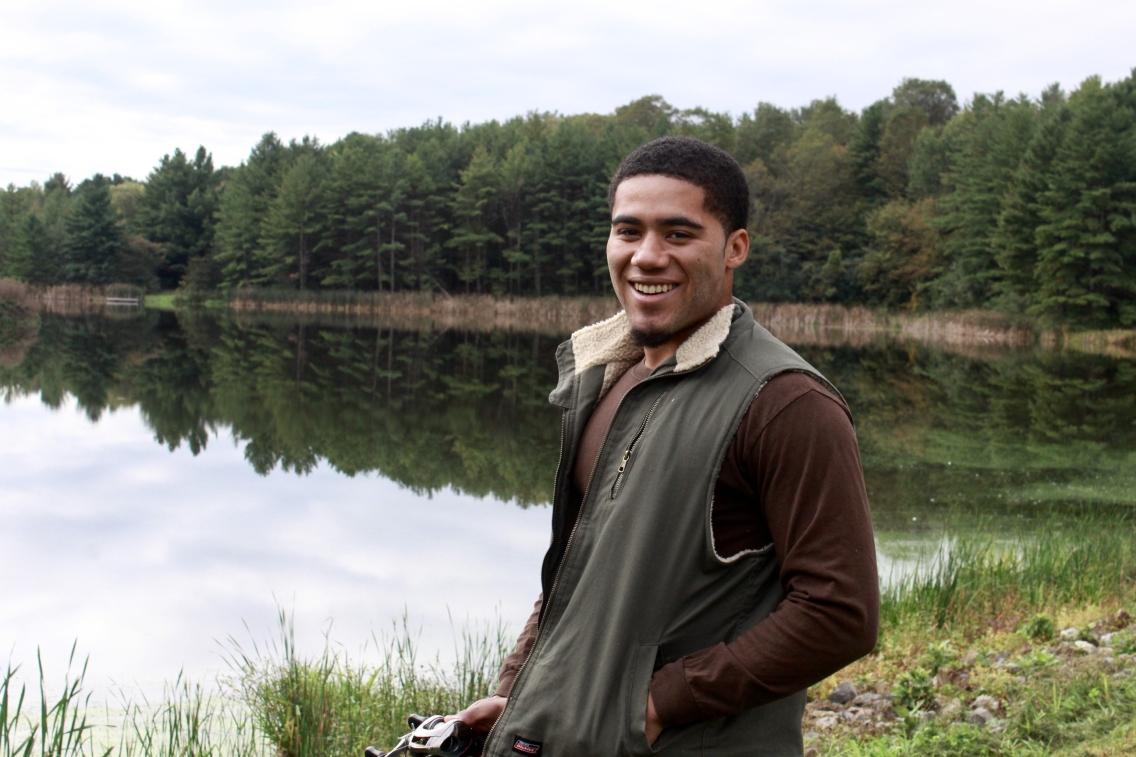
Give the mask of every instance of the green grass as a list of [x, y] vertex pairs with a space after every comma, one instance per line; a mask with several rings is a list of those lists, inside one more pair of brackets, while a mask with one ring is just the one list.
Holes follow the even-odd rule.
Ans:
[[179, 298], [176, 292], [163, 292], [155, 294], [147, 294], [144, 298], [144, 307], [151, 309], [173, 311], [179, 306]]
[[1045, 610], [1073, 605], [1094, 605], [1109, 600], [1123, 601], [1132, 597], [1136, 583], [1136, 518], [1129, 515], [1101, 517], [1089, 514], [1076, 519], [1055, 519], [1027, 534], [997, 538], [972, 531], [944, 541], [945, 545], [904, 577], [893, 580], [881, 599], [881, 625], [895, 629], [911, 622], [939, 627], [973, 627], [994, 623], [1012, 623]]
[[488, 695], [495, 686], [500, 663], [513, 642], [502, 625], [463, 631], [453, 666], [447, 670], [437, 663], [423, 664], [405, 619], [389, 638], [374, 641], [381, 658], [376, 665], [355, 662], [328, 642], [319, 657], [304, 659], [296, 652], [293, 622], [282, 610], [280, 617], [281, 638], [265, 648], [255, 646], [247, 652], [234, 643], [233, 667], [237, 674], [240, 696], [255, 714], [256, 723], [281, 757], [359, 756], [368, 744], [389, 748], [407, 731], [406, 718], [409, 714], [455, 713], [471, 702]]

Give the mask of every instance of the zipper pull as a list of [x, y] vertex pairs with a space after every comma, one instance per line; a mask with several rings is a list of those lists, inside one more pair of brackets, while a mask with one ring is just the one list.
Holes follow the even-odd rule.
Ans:
[[632, 450], [630, 446], [625, 452], [620, 465], [617, 472], [619, 474], [625, 473], [624, 472], [630, 457]]

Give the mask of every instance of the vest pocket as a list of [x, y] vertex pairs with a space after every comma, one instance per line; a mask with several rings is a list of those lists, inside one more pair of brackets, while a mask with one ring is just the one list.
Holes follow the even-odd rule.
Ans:
[[647, 702], [651, 677], [653, 673], [658, 650], [658, 644], [640, 645], [635, 651], [631, 669], [629, 697], [627, 716], [627, 727], [629, 732], [631, 752], [635, 755], [652, 755], [653, 750], [645, 734]]

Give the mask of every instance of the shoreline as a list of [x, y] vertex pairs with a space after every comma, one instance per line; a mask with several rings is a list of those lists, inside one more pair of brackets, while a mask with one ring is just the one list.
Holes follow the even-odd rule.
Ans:
[[[617, 313], [621, 307], [615, 297], [495, 297], [491, 295], [466, 294], [451, 296], [424, 292], [372, 293], [340, 292], [306, 293], [270, 290], [236, 292], [228, 299], [207, 299], [193, 303], [173, 292], [141, 298], [143, 307], [180, 311], [204, 307], [230, 310], [238, 316], [272, 315], [309, 317], [318, 322], [329, 320], [346, 325], [354, 323], [409, 330], [509, 331], [561, 336]], [[758, 321], [779, 339], [793, 346], [862, 347], [884, 343], [919, 344], [955, 352], [983, 354], [993, 351], [1040, 349], [1127, 358], [1136, 358], [1136, 330], [1074, 330], [1047, 328], [993, 311], [978, 310], [914, 312], [828, 304], [792, 303], [748, 303]], [[10, 280], [0, 280], [0, 299], [12, 300], [28, 310], [63, 315], [81, 315], [122, 310], [105, 303], [113, 287], [101, 288], [67, 285], [38, 288]]]

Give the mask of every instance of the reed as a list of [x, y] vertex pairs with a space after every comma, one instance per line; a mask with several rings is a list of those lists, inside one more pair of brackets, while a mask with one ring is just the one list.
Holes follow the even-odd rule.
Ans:
[[367, 745], [391, 746], [408, 730], [406, 719], [409, 714], [456, 713], [468, 703], [488, 695], [495, 682], [500, 663], [511, 644], [503, 626], [463, 630], [453, 665], [447, 668], [436, 661], [425, 665], [419, 658], [417, 646], [405, 618], [389, 637], [374, 640], [381, 657], [377, 665], [369, 666], [326, 644], [321, 655], [303, 659], [296, 650], [293, 619], [280, 611], [280, 638], [263, 647], [254, 643], [248, 652], [231, 639], [234, 652], [230, 660], [237, 675], [241, 697], [255, 715], [257, 725], [281, 757], [331, 757], [360, 755]]
[[615, 314], [620, 308], [615, 298], [578, 297], [498, 298], [487, 295], [465, 295], [453, 297], [421, 292], [390, 293], [329, 291], [325, 292], [299, 292], [295, 290], [238, 290], [231, 295], [230, 306], [238, 312], [285, 312], [312, 315], [344, 315], [380, 320], [384, 325], [409, 330], [429, 329], [434, 330], [455, 329], [481, 331], [502, 330], [564, 334]]
[[118, 716], [108, 712], [106, 731], [102, 734], [105, 738], [117, 730], [119, 736], [114, 746], [107, 746], [107, 751], [122, 757], [255, 757], [265, 755], [268, 751], [251, 712], [222, 685], [213, 690], [190, 682], [179, 674], [173, 683], [166, 686], [161, 701], [152, 704], [144, 698], [139, 701], [126, 699]]
[[958, 627], [972, 628], [984, 625], [1016, 625], [1021, 619], [1056, 607], [1085, 606], [1113, 600], [1126, 601], [1136, 594], [1136, 523], [1131, 516], [1084, 516], [1073, 521], [1055, 521], [1030, 533], [1005, 537], [983, 536], [980, 528], [944, 540], [940, 548], [903, 576], [893, 579], [881, 599], [881, 619], [884, 626], [895, 628], [913, 620], [916, 624], [930, 623], [939, 628]]
[[37, 649], [39, 696], [38, 707], [34, 707], [26, 696], [26, 687], [21, 684], [16, 692], [18, 667], [13, 668], [10, 663], [0, 682], [0, 757], [83, 757], [110, 752], [98, 752], [93, 739], [93, 726], [88, 723], [87, 714], [90, 694], [84, 692], [83, 684], [88, 664], [83, 662], [77, 674], [72, 675], [76, 648], [73, 644], [61, 693], [49, 697], [41, 657]]

